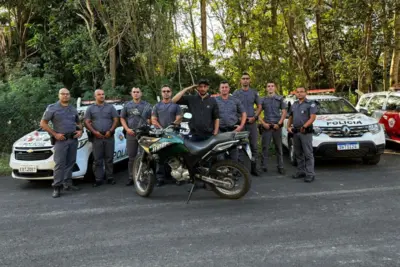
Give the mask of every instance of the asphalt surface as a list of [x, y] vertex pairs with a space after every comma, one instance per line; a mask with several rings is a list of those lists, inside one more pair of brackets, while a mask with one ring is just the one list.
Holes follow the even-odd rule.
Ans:
[[368, 166], [356, 161], [334, 161], [318, 162], [316, 168], [317, 180], [311, 184], [288, 178], [294, 167], [287, 166], [287, 176], [278, 175], [271, 161], [270, 172], [260, 177], [253, 177], [251, 190], [244, 199], [233, 201], [220, 199], [210, 191], [196, 191], [189, 205], [185, 204], [187, 186], [166, 186], [155, 190], [150, 199], [141, 198], [133, 192], [133, 187], [124, 187], [126, 170], [121, 170], [116, 175], [118, 184], [93, 188], [88, 183], [80, 183], [81, 191], [66, 193], [59, 199], [51, 199], [52, 190], [48, 181], [31, 183], [6, 177], [0, 178], [0, 266], [153, 266], [356, 266], [400, 266], [400, 152], [388, 151], [377, 166]]

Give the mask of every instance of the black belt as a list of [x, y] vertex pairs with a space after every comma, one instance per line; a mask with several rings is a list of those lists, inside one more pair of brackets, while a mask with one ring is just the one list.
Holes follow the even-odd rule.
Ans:
[[66, 140], [67, 139], [74, 139], [74, 137], [76, 134], [76, 132], [71, 132], [73, 133], [65, 133], [63, 134]]
[[[305, 133], [313, 133], [313, 125], [310, 126], [306, 128], [303, 129], [305, 129]], [[301, 128], [304, 128], [302, 127], [293, 127], [292, 132], [295, 133], [301, 133]]]

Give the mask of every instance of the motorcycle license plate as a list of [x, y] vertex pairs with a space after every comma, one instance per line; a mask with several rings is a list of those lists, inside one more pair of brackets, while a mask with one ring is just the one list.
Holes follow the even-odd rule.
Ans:
[[245, 150], [250, 160], [252, 159], [252, 153], [250, 149], [250, 146], [247, 144], [246, 143]]

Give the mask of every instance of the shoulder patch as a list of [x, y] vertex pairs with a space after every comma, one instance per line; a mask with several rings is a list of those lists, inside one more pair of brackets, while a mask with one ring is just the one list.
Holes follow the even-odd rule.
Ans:
[[313, 103], [312, 102], [311, 107], [315, 107], [316, 105], [317, 104]]

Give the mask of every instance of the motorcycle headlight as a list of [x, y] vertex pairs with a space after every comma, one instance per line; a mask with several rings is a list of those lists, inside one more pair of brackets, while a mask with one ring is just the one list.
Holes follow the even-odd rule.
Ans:
[[81, 147], [85, 146], [88, 141], [88, 139], [81, 139], [83, 140], [79, 140], [78, 145], [78, 149], [83, 148]]
[[319, 136], [322, 132], [322, 129], [319, 127], [314, 127], [313, 129], [313, 133], [315, 136]]
[[376, 134], [380, 132], [380, 128], [381, 129], [379, 124], [377, 122], [376, 124], [372, 124], [368, 126], [369, 131], [373, 134]]

